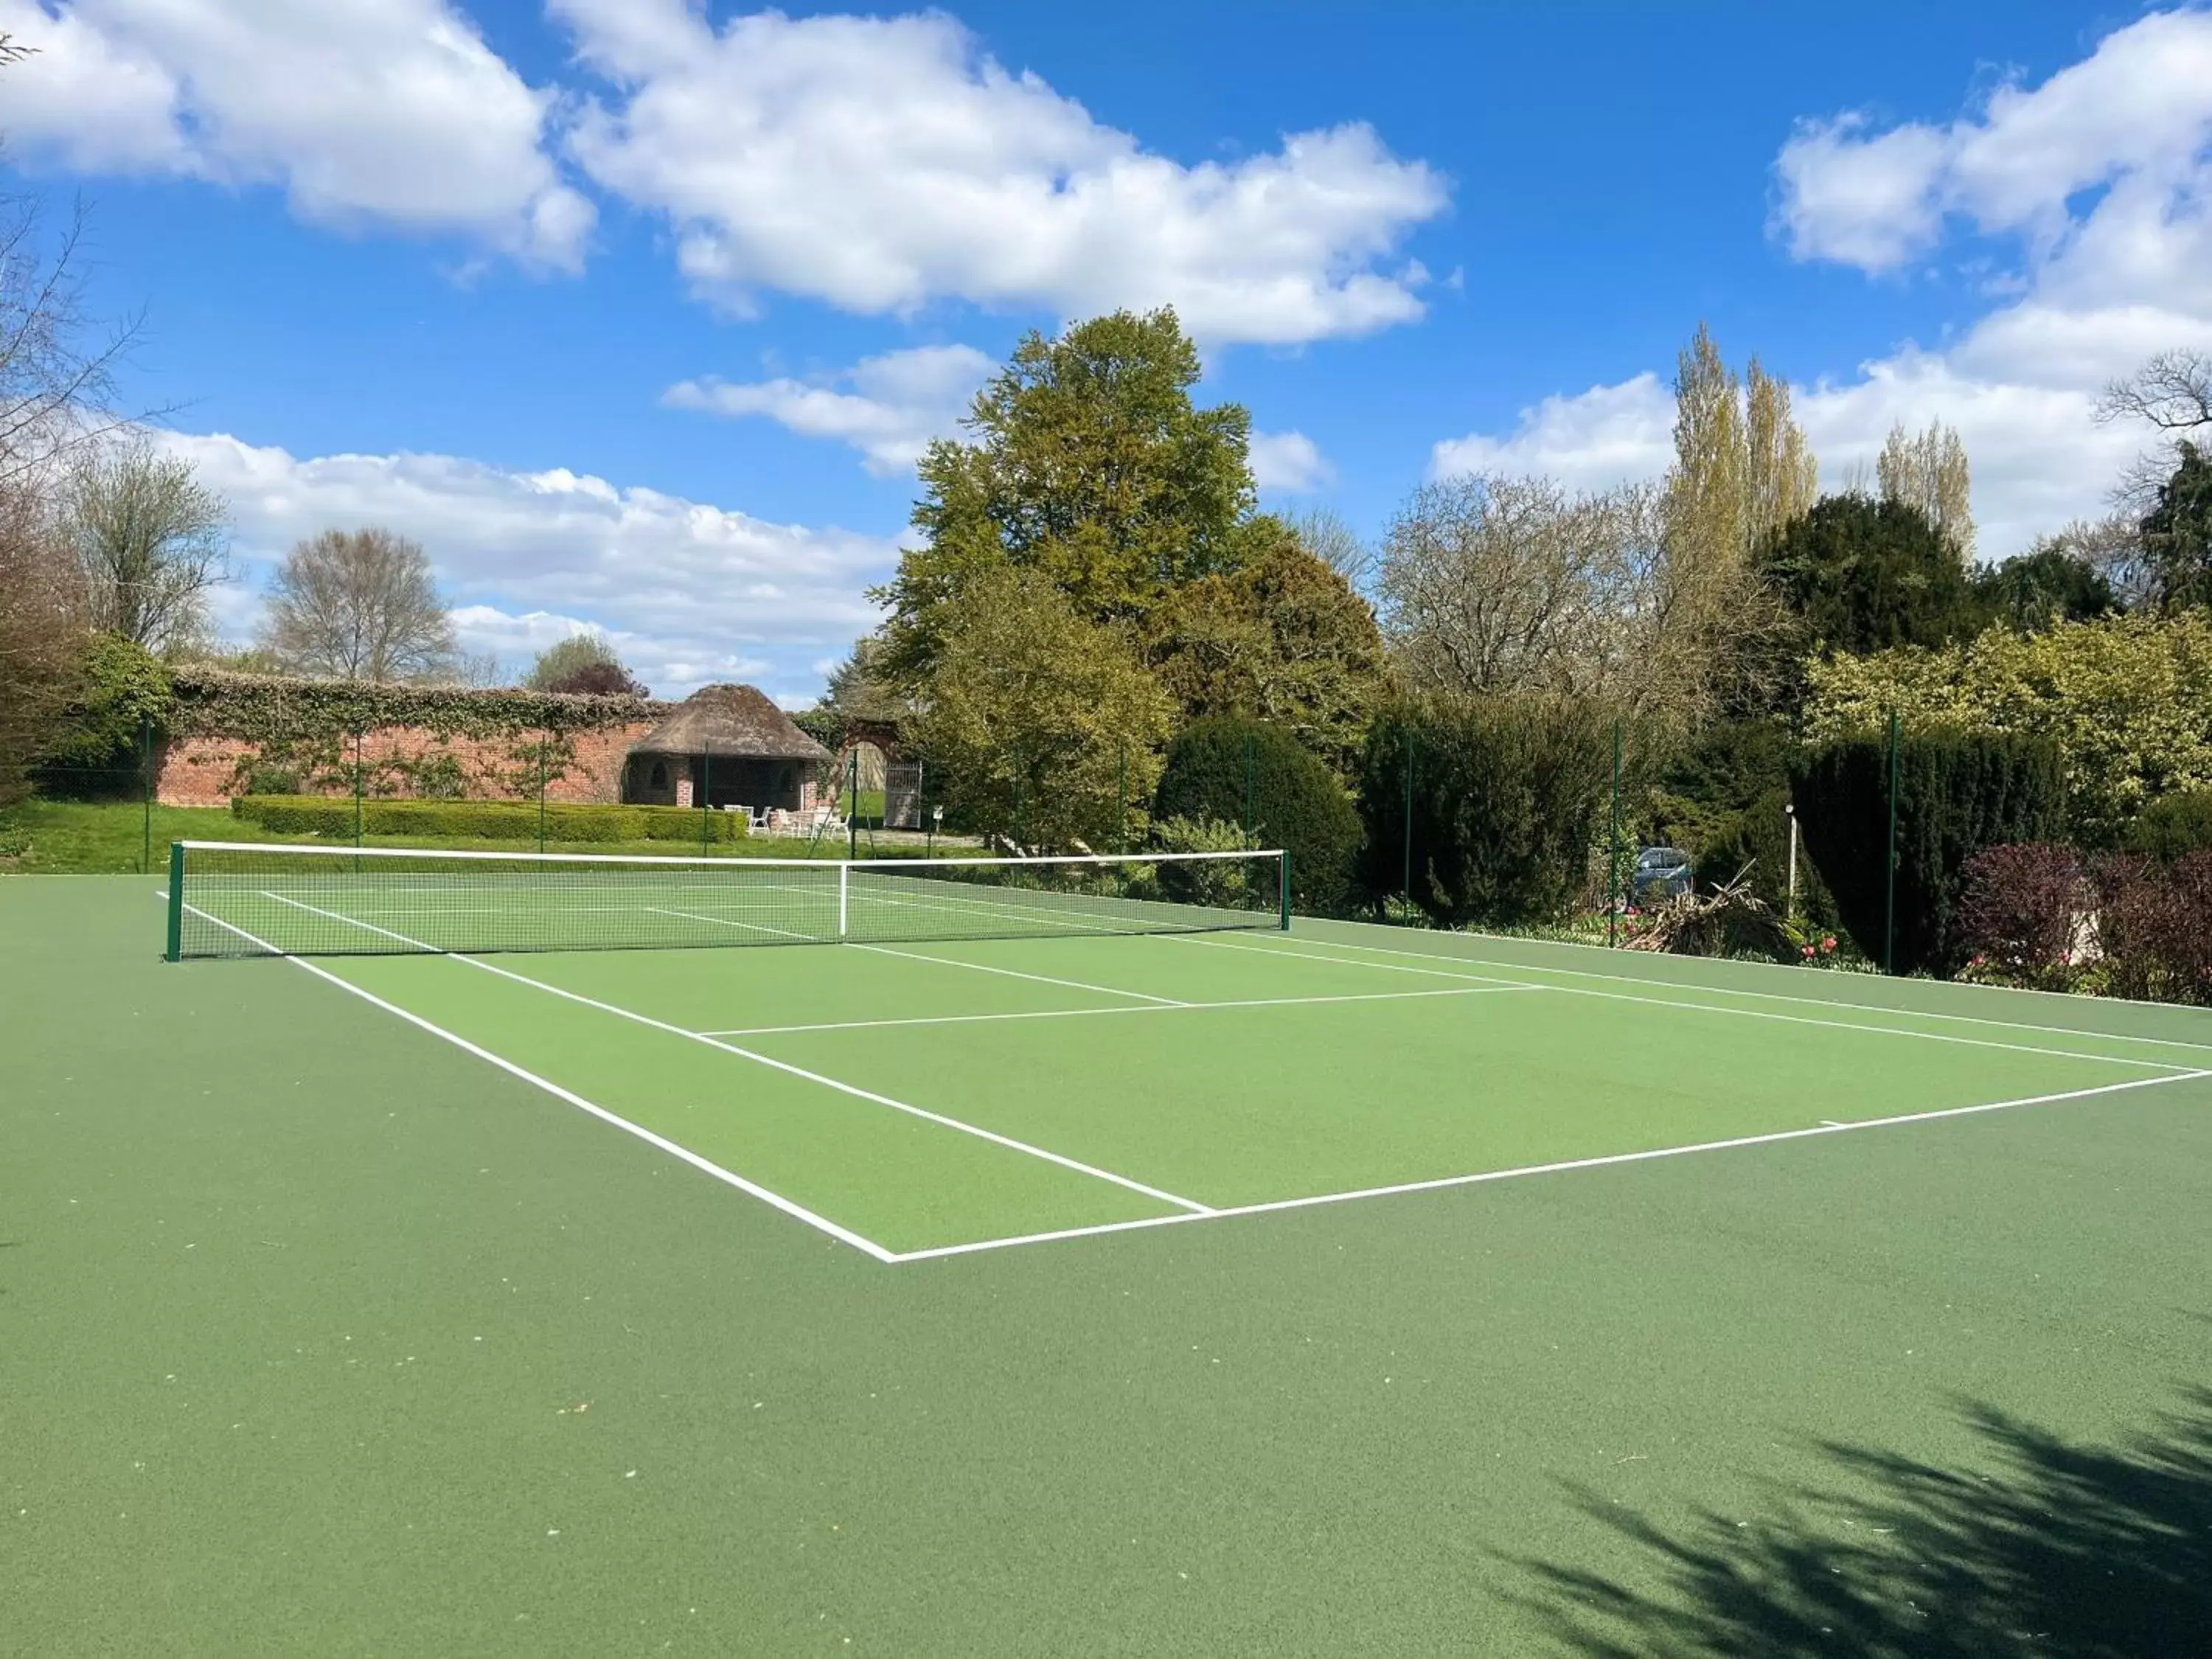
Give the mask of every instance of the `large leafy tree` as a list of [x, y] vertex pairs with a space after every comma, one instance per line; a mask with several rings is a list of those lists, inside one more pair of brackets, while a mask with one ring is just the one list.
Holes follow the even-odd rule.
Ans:
[[2079, 552], [2066, 537], [2046, 537], [2027, 550], [1995, 565], [1978, 568], [1971, 579], [1973, 593], [1986, 616], [2027, 633], [2060, 622], [2084, 621], [2112, 613], [2122, 608], [2111, 582], [2093, 560]]
[[1004, 564], [1036, 573], [1061, 593], [1074, 616], [1092, 623], [1138, 619], [1174, 586], [1234, 566], [1245, 550], [1241, 532], [1255, 495], [1247, 459], [1249, 416], [1237, 404], [1197, 408], [1190, 396], [1202, 366], [1171, 309], [1140, 316], [1123, 311], [1076, 325], [1054, 339], [1034, 332], [1022, 341], [1006, 368], [979, 392], [966, 422], [968, 440], [933, 442], [919, 467], [924, 493], [913, 517], [927, 544], [903, 555], [896, 575], [878, 595], [890, 608], [886, 668], [908, 679], [925, 672], [945, 646], [946, 607], [978, 574]]
[[2045, 738], [2056, 744], [2065, 762], [2071, 834], [2088, 845], [2114, 842], [2148, 803], [2165, 794], [2212, 787], [2212, 610], [2193, 609], [2166, 618], [2140, 613], [2050, 627], [2027, 635], [1999, 624], [1970, 641], [1929, 651], [1902, 648], [1864, 657], [1838, 656], [1811, 665], [1805, 735], [1816, 741], [1879, 732], [1893, 709], [1907, 727], [2008, 731]]
[[1273, 520], [1261, 518], [1252, 525], [1258, 550], [1234, 569], [1202, 577], [1171, 591], [1154, 610], [1145, 626], [1145, 656], [1188, 719], [1243, 713], [1288, 731], [1314, 753], [1346, 774], [1356, 759], [1368, 711], [1383, 691], [1389, 678], [1383, 641], [1371, 610], [1343, 575]]
[[1900, 502], [1852, 493], [1826, 497], [1768, 541], [1762, 558], [1763, 574], [1798, 618], [1808, 646], [1856, 654], [1900, 646], [1933, 647], [1972, 632], [1978, 617], [1966, 574], [1952, 545], [1917, 508]]
[[1158, 749], [1170, 733], [1170, 700], [1141, 664], [1121, 625], [1089, 621], [1042, 572], [1001, 562], [976, 573], [943, 604], [941, 645], [928, 674], [928, 697], [910, 728], [939, 776], [948, 816], [973, 829], [1008, 836], [1027, 848], [1109, 847], [1125, 826], [1125, 803], [1148, 798], [1159, 775]]
[[2187, 440], [2177, 444], [2179, 464], [2157, 494], [2155, 503], [2140, 522], [2143, 554], [2162, 605], [2170, 609], [2212, 604], [2212, 455]]

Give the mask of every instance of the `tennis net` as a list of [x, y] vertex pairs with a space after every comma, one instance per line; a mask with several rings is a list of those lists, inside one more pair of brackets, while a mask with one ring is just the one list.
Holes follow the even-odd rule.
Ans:
[[1287, 857], [1280, 852], [1069, 857], [830, 860], [632, 857], [183, 842], [171, 847], [167, 957], [682, 948], [811, 942], [861, 942], [1277, 928], [1289, 927]]

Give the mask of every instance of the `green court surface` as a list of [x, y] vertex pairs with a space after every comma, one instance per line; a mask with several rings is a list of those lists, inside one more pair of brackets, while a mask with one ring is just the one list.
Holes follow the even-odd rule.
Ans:
[[[866, 943], [161, 963], [158, 883], [57, 877], [0, 883], [0, 984], [12, 1050], [0, 1134], [0, 1595], [23, 1652], [1990, 1652], [2040, 1620], [2042, 1652], [2180, 1652], [2212, 1602], [2212, 1442], [2202, 1389], [2212, 1370], [2212, 1014], [1299, 920], [1291, 930], [933, 939], [925, 926]], [[408, 933], [404, 904], [319, 900], [318, 923]], [[2077, 1609], [2096, 1572], [2125, 1589], [2133, 1626]]]

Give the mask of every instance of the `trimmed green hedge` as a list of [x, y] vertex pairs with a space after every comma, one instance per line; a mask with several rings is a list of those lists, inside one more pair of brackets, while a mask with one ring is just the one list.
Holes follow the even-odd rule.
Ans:
[[[1965, 963], [1969, 949], [1957, 911], [1966, 861], [1987, 848], [2057, 841], [2064, 830], [2066, 778], [2058, 750], [2040, 739], [1997, 732], [1940, 732], [1907, 735], [1899, 745], [1894, 969], [1951, 974]], [[1832, 894], [1844, 924], [1863, 951], [1879, 961], [1885, 933], [1889, 795], [1887, 738], [1842, 739], [1802, 755], [1793, 769], [1792, 788], [1806, 848]]]
[[[732, 842], [744, 837], [748, 826], [744, 813], [663, 806], [548, 803], [544, 809], [544, 831], [549, 842], [606, 842], [651, 840], [697, 843], [702, 838], [702, 821], [715, 842]], [[360, 804], [362, 832], [380, 836], [526, 841], [538, 834], [539, 808], [535, 801], [434, 800], [369, 799]], [[232, 801], [233, 814], [276, 833], [319, 835], [350, 839], [356, 829], [356, 804], [350, 797], [241, 795]]]
[[1437, 925], [1450, 927], [1544, 924], [1565, 920], [1589, 881], [1593, 854], [1605, 837], [1612, 759], [1613, 718], [1597, 705], [1534, 694], [1505, 693], [1471, 700], [1386, 705], [1371, 722], [1358, 780], [1359, 810], [1368, 831], [1361, 856], [1361, 884], [1377, 904], [1404, 891], [1408, 764], [1411, 776], [1411, 900]]

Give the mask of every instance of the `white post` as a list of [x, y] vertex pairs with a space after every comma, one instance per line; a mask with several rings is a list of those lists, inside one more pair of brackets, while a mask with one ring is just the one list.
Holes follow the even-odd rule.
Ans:
[[1789, 817], [1789, 846], [1787, 895], [1785, 905], [1785, 921], [1795, 921], [1795, 900], [1797, 881], [1798, 847], [1798, 824], [1793, 804], [1784, 806]]
[[851, 866], [842, 860], [839, 864], [838, 920], [838, 937], [842, 939], [847, 937], [848, 929], [849, 879]]

